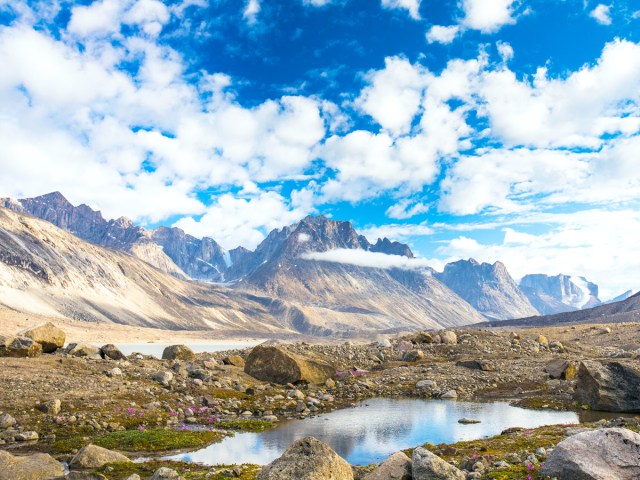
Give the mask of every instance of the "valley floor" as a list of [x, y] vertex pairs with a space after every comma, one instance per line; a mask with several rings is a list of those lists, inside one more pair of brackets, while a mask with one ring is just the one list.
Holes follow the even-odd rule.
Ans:
[[[287, 347], [298, 354], [309, 354], [331, 361], [341, 373], [337, 381], [297, 388], [259, 381], [244, 373], [242, 364], [250, 349], [197, 355], [193, 360], [164, 361], [148, 357], [117, 360], [73, 356], [65, 353], [45, 354], [36, 358], [0, 358], [0, 447], [18, 455], [46, 451], [62, 461], [70, 461], [80, 448], [90, 443], [127, 452], [132, 457], [204, 446], [236, 431], [268, 429], [281, 419], [305, 417], [348, 406], [360, 400], [374, 397], [453, 398], [477, 401], [508, 400], [527, 407], [581, 410], [573, 398], [573, 380], [551, 379], [545, 369], [553, 359], [579, 363], [583, 359], [634, 358], [640, 345], [640, 324], [566, 326], [524, 330], [493, 329], [456, 329], [454, 338], [439, 342], [435, 333], [392, 338], [385, 342], [312, 345], [298, 342]], [[81, 322], [61, 321], [69, 342], [112, 343], [150, 341], [187, 344], [201, 341], [213, 343], [213, 339], [189, 333], [151, 331], [108, 325], [86, 325]], [[1, 334], [13, 334], [42, 320], [2, 311]], [[136, 470], [145, 475], [160, 462], [143, 465], [114, 465], [112, 469], [97, 468], [109, 479], [122, 479]], [[217, 468], [172, 465], [192, 471], [186, 478], [223, 478], [233, 467]], [[479, 442], [440, 451], [443, 456], [462, 463], [455, 453], [489, 448], [492, 444]], [[562, 438], [564, 430], [560, 427], [540, 433], [547, 446]], [[246, 465], [232, 474], [246, 479], [255, 478], [258, 467]], [[531, 446], [505, 440], [500, 449], [516, 448], [515, 457]], [[4, 413], [10, 415], [17, 423], [6, 428], [1, 424]], [[196, 432], [180, 430], [184, 424], [203, 427]], [[488, 470], [477, 478], [496, 478]], [[37, 433], [37, 441], [19, 441], [33, 435]], [[59, 407], [48, 407], [60, 399]], [[166, 371], [173, 378], [166, 382]]]

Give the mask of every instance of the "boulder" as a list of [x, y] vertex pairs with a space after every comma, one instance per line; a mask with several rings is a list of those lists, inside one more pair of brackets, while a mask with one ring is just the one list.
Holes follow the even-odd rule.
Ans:
[[411, 338], [413, 342], [420, 344], [430, 344], [435, 343], [435, 341], [434, 337], [431, 333], [427, 332], [420, 332], [416, 334]]
[[412, 467], [411, 460], [407, 455], [402, 452], [396, 452], [389, 457], [373, 471], [364, 476], [362, 480], [412, 480]]
[[16, 421], [14, 417], [13, 417], [9, 414], [5, 414], [0, 416], [0, 429], [6, 429], [11, 427], [15, 425]]
[[353, 480], [353, 472], [351, 466], [326, 444], [312, 437], [306, 437], [291, 444], [281, 457], [265, 467], [259, 474], [256, 480]]
[[640, 478], [640, 435], [624, 428], [605, 428], [581, 433], [571, 436], [560, 442], [547, 458], [542, 468], [541, 474], [561, 479], [582, 480], [630, 480]]
[[100, 468], [109, 463], [121, 463], [130, 462], [129, 458], [118, 452], [113, 451], [94, 445], [88, 445], [84, 447], [74, 456], [69, 465], [73, 469], [89, 469]]
[[541, 335], [538, 336], [536, 340], [539, 344], [543, 346], [547, 346], [549, 345], [549, 341], [546, 336], [545, 336], [541, 334]]
[[77, 344], [70, 344], [67, 348], [67, 353], [73, 356], [78, 357], [93, 357], [100, 356], [100, 348], [90, 345], [81, 343]]
[[489, 371], [495, 371], [495, 365], [488, 361], [484, 360], [461, 360], [456, 363], [457, 366], [459, 366], [474, 370]]
[[31, 442], [39, 440], [39, 434], [35, 431], [27, 431], [19, 433], [15, 436], [15, 440], [19, 442]]
[[376, 345], [377, 348], [390, 348], [392, 345], [389, 339], [385, 338], [378, 340], [375, 345]]
[[335, 367], [321, 360], [292, 353], [282, 347], [274, 346], [259, 346], [253, 348], [246, 360], [244, 371], [256, 379], [281, 384], [286, 384], [304, 381], [316, 384], [323, 384], [330, 378], [334, 378], [336, 374]]
[[406, 362], [416, 362], [425, 358], [425, 356], [424, 352], [420, 350], [414, 349], [415, 350], [410, 350], [404, 353], [402, 360]]
[[125, 360], [126, 356], [113, 344], [108, 344], [100, 347], [100, 354], [103, 358], [107, 359], [108, 358], [112, 360]]
[[55, 399], [46, 402], [40, 403], [37, 407], [40, 411], [46, 414], [52, 415], [56, 415], [60, 412], [61, 408], [61, 402], [59, 399]]
[[224, 358], [223, 359], [223, 364], [235, 366], [240, 368], [244, 368], [245, 364], [245, 360], [239, 355], [232, 355]]
[[434, 454], [422, 447], [418, 447], [413, 451], [412, 466], [412, 470], [413, 480], [465, 480], [466, 476], [462, 471], [451, 465]]
[[18, 335], [30, 338], [41, 345], [43, 353], [50, 353], [54, 352], [58, 349], [64, 347], [66, 336], [64, 331], [57, 327], [52, 322], [48, 322], [36, 327], [23, 331]]
[[195, 359], [195, 353], [188, 347], [184, 345], [173, 345], [165, 348], [162, 355], [162, 360], [185, 360], [189, 361]]
[[631, 365], [617, 362], [582, 361], [578, 369], [576, 387], [574, 398], [580, 403], [589, 405], [592, 410], [618, 412], [640, 412], [640, 370]]
[[448, 390], [448, 391], [442, 394], [440, 398], [445, 399], [457, 399], [458, 395], [456, 390], [452, 389], [453, 390]]
[[154, 473], [150, 480], [179, 480], [183, 478], [176, 471], [166, 467], [161, 467]]
[[67, 476], [56, 477], [52, 480], [109, 480], [105, 476], [98, 473], [80, 472], [70, 472]]
[[173, 380], [173, 373], [168, 371], [163, 371], [156, 373], [153, 377], [153, 379], [164, 386], [169, 386]]
[[57, 476], [62, 476], [65, 472], [64, 466], [48, 454], [35, 454], [27, 456], [15, 456], [5, 451], [0, 450], [0, 480], [40, 480]]
[[4, 347], [0, 352], [1, 355], [6, 357], [27, 358], [32, 358], [40, 356], [42, 353], [42, 346], [31, 338], [18, 336], [10, 338], [5, 341]]
[[439, 333], [441, 341], [442, 344], [446, 344], [453, 345], [457, 344], [458, 339], [456, 333], [452, 331], [443, 331]]
[[556, 359], [547, 363], [545, 370], [549, 375], [550, 379], [556, 379], [571, 380], [575, 378], [576, 372], [576, 366], [575, 362], [570, 361], [561, 359]]

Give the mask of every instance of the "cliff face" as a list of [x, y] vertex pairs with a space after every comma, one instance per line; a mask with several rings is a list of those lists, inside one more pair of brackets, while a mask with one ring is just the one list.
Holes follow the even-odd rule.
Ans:
[[472, 259], [447, 264], [442, 273], [436, 273], [435, 277], [468, 302], [481, 313], [491, 320], [503, 320], [526, 317], [539, 314], [538, 312], [520, 289], [501, 262], [497, 262], [492, 265], [487, 263], [481, 264]]
[[550, 276], [542, 274], [531, 274], [521, 278], [520, 287], [540, 313], [544, 315], [573, 311], [596, 306], [601, 303], [598, 297], [598, 286], [588, 281], [583, 277], [574, 277], [561, 274], [554, 276]]

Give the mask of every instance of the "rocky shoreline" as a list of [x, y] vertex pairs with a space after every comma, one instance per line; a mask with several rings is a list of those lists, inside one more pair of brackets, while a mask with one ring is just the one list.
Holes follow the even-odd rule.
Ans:
[[[142, 464], [123, 462], [123, 458], [103, 452], [94, 455], [108, 460], [85, 465], [76, 460], [88, 447], [122, 452], [131, 458], [199, 448], [239, 431], [259, 431], [271, 428], [283, 419], [303, 418], [350, 406], [361, 400], [375, 397], [473, 400], [478, 401], [510, 400], [531, 408], [588, 409], [590, 403], [601, 409], [621, 412], [632, 411], [634, 399], [618, 395], [612, 403], [611, 391], [598, 397], [598, 392], [620, 385], [622, 376], [631, 388], [636, 380], [634, 367], [624, 363], [638, 356], [635, 350], [616, 347], [623, 336], [631, 346], [639, 328], [635, 323], [612, 327], [586, 326], [538, 330], [470, 329], [420, 333], [359, 344], [314, 345], [299, 343], [196, 355], [183, 345], [167, 349], [162, 360], [135, 354], [125, 357], [115, 345], [67, 344], [64, 333], [51, 324], [0, 341], [0, 453], [0, 479], [47, 478], [16, 473], [33, 467], [25, 464], [28, 460], [70, 464], [73, 474], [66, 478], [97, 478], [124, 479], [136, 474], [149, 478], [302, 478], [273, 473], [258, 475], [258, 466], [227, 466], [218, 468], [155, 461]], [[447, 470], [429, 455], [462, 472], [440, 477], [374, 475], [374, 466], [352, 468], [355, 478], [509, 478], [543, 478], [539, 464], [546, 461], [550, 449], [574, 433], [570, 427], [549, 427], [530, 431], [516, 430], [491, 439], [452, 446], [433, 446], [413, 452], [413, 465], [427, 459]], [[580, 427], [585, 429], [620, 428], [637, 431], [635, 418], [605, 420]], [[158, 469], [170, 466], [177, 476], [153, 476]], [[397, 454], [391, 463], [408, 463]], [[586, 387], [577, 386], [579, 376]], [[312, 476], [303, 478], [349, 478]]]

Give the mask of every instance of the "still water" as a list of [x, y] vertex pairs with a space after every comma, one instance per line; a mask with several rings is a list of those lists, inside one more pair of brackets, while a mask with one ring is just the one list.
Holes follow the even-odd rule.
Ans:
[[[241, 433], [198, 451], [176, 455], [167, 458], [201, 463], [209, 465], [250, 463], [264, 465], [279, 457], [294, 440], [307, 436], [312, 436], [327, 443], [341, 456], [354, 465], [365, 465], [383, 460], [392, 453], [429, 442], [435, 444], [477, 439], [498, 434], [504, 429], [515, 426], [532, 428], [548, 424], [567, 424], [580, 422], [576, 412], [568, 412], [529, 410], [511, 406], [507, 403], [475, 403], [438, 400], [373, 399], [361, 403], [357, 407], [333, 412], [312, 418], [284, 422], [276, 428], [263, 433]], [[457, 421], [464, 417], [481, 420], [480, 424], [462, 425]]]
[[[142, 343], [140, 344], [117, 344], [118, 348], [127, 356], [133, 353], [140, 353], [144, 355], [149, 355], [161, 359], [164, 348], [174, 344], [158, 343]], [[258, 342], [253, 343], [245, 342], [231, 343], [219, 344], [190, 344], [187, 346], [196, 353], [215, 352], [236, 349], [241, 349], [254, 346], [258, 344]]]

